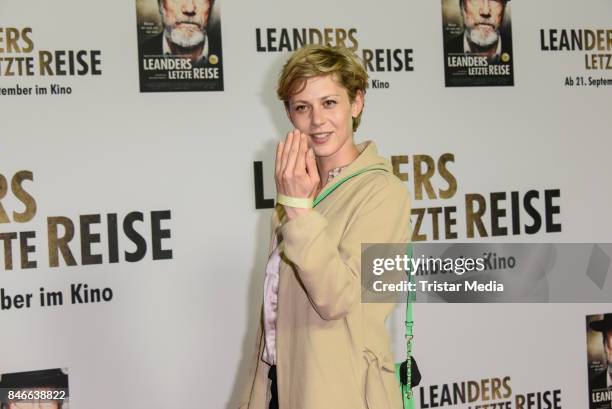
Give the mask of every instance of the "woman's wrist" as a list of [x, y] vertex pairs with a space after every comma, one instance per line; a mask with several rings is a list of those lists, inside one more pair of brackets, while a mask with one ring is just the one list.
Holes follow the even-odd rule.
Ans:
[[286, 215], [289, 220], [291, 220], [302, 215], [307, 213], [311, 211], [311, 209], [309, 208], [299, 208], [287, 206], [284, 206], [284, 208]]
[[301, 208], [313, 208], [313, 199], [309, 198], [299, 197], [288, 196], [277, 192], [277, 202], [288, 207]]

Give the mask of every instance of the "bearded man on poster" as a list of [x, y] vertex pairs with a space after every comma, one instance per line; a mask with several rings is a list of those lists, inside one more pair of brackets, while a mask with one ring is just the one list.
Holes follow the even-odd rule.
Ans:
[[450, 54], [474, 54], [488, 57], [490, 62], [498, 62], [503, 54], [511, 55], [511, 42], [509, 37], [507, 40], [501, 29], [503, 24], [507, 0], [459, 0], [459, 6], [463, 20], [464, 30], [461, 34], [450, 39], [446, 45], [446, 51]]
[[214, 0], [158, 0], [158, 4], [163, 27], [162, 32], [148, 40], [143, 45], [142, 51], [144, 55], [156, 55], [188, 57], [196, 65], [205, 65], [209, 63], [216, 64], [215, 60], [219, 54], [216, 50], [217, 39], [211, 37], [212, 32], [208, 30], [211, 12]]

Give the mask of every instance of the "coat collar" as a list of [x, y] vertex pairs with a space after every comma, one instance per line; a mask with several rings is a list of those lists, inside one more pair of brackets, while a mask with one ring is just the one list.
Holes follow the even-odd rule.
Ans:
[[327, 183], [322, 187], [321, 191], [324, 190], [335, 182], [362, 169], [375, 165], [377, 165], [390, 171], [392, 171], [391, 166], [387, 160], [378, 154], [376, 144], [372, 141], [366, 141], [355, 146], [359, 152], [359, 154], [355, 160], [345, 167], [342, 170], [337, 176], [331, 179], [328, 179]]

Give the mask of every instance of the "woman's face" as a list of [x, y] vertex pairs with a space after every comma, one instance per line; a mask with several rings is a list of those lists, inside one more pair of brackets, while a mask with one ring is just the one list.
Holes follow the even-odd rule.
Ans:
[[331, 75], [310, 78], [306, 81], [306, 85], [302, 91], [295, 94], [290, 98], [287, 111], [292, 124], [299, 130], [308, 135], [309, 146], [312, 147], [317, 158], [326, 158], [338, 166], [344, 166], [353, 159], [354, 146], [352, 138], [352, 118], [357, 116], [361, 112], [363, 105], [363, 94], [359, 91], [351, 104], [346, 89], [335, 80]]

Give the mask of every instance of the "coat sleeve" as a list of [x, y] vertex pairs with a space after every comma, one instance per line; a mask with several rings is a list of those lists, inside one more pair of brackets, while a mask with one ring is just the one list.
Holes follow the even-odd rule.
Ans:
[[[250, 354], [247, 358], [248, 366], [247, 370], [248, 372], [246, 384], [242, 390], [242, 394], [238, 398], [238, 409], [242, 409], [259, 408], [263, 409], [266, 407], [268, 383], [267, 374], [270, 366], [261, 360], [264, 346], [263, 333], [263, 304], [260, 312], [258, 329], [254, 345], [251, 346]], [[276, 207], [272, 213], [271, 222], [271, 231], [274, 235], [282, 213], [282, 208]], [[268, 250], [268, 254], [272, 252], [273, 240], [271, 237]]]
[[294, 265], [311, 303], [319, 315], [326, 320], [342, 319], [360, 302], [361, 276], [361, 243], [397, 243], [409, 241], [410, 205], [407, 189], [402, 183], [386, 177], [382, 181], [380, 189], [375, 189], [364, 200], [359, 212], [349, 224], [340, 243], [334, 243], [327, 232], [329, 221], [315, 209], [280, 226], [284, 244], [283, 253]]

